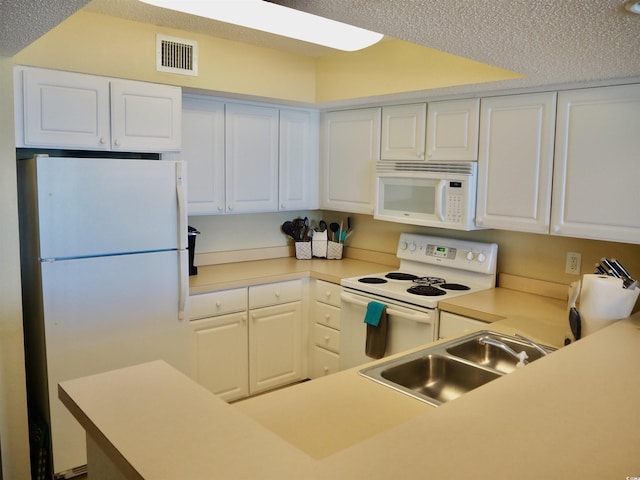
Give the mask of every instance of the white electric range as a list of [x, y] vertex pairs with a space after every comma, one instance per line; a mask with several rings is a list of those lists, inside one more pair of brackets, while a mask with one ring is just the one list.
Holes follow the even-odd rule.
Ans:
[[437, 340], [439, 318], [438, 303], [443, 300], [495, 287], [498, 244], [477, 242], [415, 234], [404, 233], [400, 236], [397, 252], [400, 263], [398, 270], [359, 277], [353, 277], [342, 280], [340, 369], [345, 369], [371, 361], [364, 353], [366, 330], [364, 319], [369, 301], [385, 303], [388, 322], [387, 347], [384, 356], [393, 354]]

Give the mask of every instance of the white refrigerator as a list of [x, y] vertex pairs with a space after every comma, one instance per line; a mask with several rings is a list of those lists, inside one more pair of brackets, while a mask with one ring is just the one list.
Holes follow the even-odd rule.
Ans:
[[184, 199], [183, 162], [173, 161], [35, 156], [31, 159], [18, 161], [20, 228], [26, 359], [30, 415], [49, 423], [52, 454], [50, 468], [58, 477], [70, 477], [86, 471], [85, 435], [83, 430], [58, 399], [57, 384], [62, 381], [161, 358], [187, 374], [189, 365], [189, 327], [184, 312], [188, 291], [187, 221]]

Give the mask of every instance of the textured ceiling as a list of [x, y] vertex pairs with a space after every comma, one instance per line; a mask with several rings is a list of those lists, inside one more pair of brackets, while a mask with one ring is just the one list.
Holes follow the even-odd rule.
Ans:
[[[512, 86], [532, 86], [640, 77], [640, 16], [627, 13], [624, 9], [624, 0], [470, 0], [466, 2], [446, 0], [271, 0], [278, 3], [380, 32], [386, 35], [527, 75], [525, 79], [507, 82]], [[262, 45], [310, 56], [326, 55], [336, 51], [188, 15], [174, 13], [133, 0], [94, 0], [84, 8], [88, 11], [240, 41]], [[0, 55], [12, 55], [85, 4], [87, 0], [0, 1]]]

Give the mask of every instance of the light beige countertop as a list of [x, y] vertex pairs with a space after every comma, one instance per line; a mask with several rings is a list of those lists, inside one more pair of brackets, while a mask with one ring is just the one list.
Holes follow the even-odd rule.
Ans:
[[294, 256], [281, 258], [202, 266], [198, 267], [198, 274], [190, 277], [190, 294], [195, 294], [218, 290], [310, 277], [316, 278], [338, 284], [344, 278], [394, 270], [395, 266], [350, 258], [344, 258], [340, 260], [314, 259], [310, 260], [297, 260]]
[[[161, 361], [61, 383], [60, 397], [105, 454], [119, 468], [123, 478], [168, 479], [182, 478], [197, 479], [383, 479], [422, 476], [426, 478], [523, 479], [557, 478], [568, 479], [619, 479], [640, 475], [638, 404], [640, 385], [635, 372], [640, 360], [640, 314], [597, 332], [523, 368], [487, 384], [435, 409], [363, 378], [353, 369], [229, 406]], [[254, 418], [272, 410], [271, 423]], [[314, 417], [301, 422], [301, 416]]]

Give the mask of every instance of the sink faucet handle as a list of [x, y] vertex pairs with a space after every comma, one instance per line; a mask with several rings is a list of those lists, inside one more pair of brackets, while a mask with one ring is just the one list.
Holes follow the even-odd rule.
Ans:
[[516, 354], [516, 355], [519, 361], [516, 365], [516, 369], [522, 367], [526, 365], [526, 361], [528, 358], [528, 354], [524, 351], [522, 351]]

